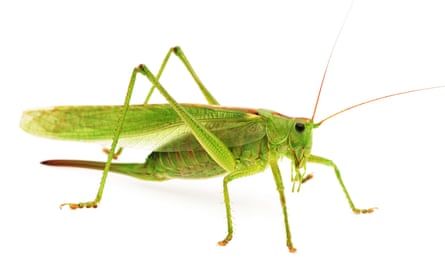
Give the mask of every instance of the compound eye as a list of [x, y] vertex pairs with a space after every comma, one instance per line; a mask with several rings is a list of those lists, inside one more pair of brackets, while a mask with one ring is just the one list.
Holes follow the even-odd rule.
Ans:
[[296, 131], [300, 133], [304, 131], [305, 129], [305, 125], [302, 123], [296, 123], [295, 127]]

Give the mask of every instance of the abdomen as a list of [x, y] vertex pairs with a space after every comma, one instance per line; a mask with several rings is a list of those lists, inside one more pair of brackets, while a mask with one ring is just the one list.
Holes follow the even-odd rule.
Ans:
[[[203, 150], [198, 150], [196, 151], [157, 152], [154, 152], [147, 157], [145, 165], [147, 174], [166, 179], [173, 178], [208, 178], [226, 173], [226, 171], [222, 168]], [[253, 165], [267, 162], [268, 158], [267, 139], [264, 137], [258, 141], [240, 146], [229, 148], [233, 154], [236, 161], [236, 169], [239, 169]]]

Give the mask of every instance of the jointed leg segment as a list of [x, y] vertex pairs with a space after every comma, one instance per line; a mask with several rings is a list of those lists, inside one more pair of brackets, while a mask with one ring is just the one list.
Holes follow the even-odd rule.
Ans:
[[[182, 50], [179, 46], [177, 46], [169, 49], [169, 50], [162, 63], [157, 75], [156, 76], [156, 80], [159, 82], [162, 74], [171, 55], [173, 53], [178, 57], [185, 66], [199, 87], [202, 93], [207, 100], [208, 104], [219, 105], [219, 103], [207, 89], [201, 81], [192, 67]], [[153, 84], [143, 104], [147, 104], [153, 92], [156, 87], [155, 84]]]
[[[190, 74], [193, 78], [199, 87], [202, 93], [207, 100], [208, 104], [219, 105], [219, 103], [207, 89], [201, 81], [192, 67], [182, 50], [179, 46], [177, 46], [169, 49], [169, 50], [163, 61], [157, 74], [155, 80], [159, 82], [164, 70], [171, 55], [173, 53], [178, 57], [185, 66]], [[153, 84], [148, 93], [145, 99], [144, 104], [148, 104], [149, 101], [157, 85]], [[113, 159], [117, 159], [124, 149], [121, 147], [118, 151], [113, 157]], [[104, 152], [108, 155], [110, 149], [104, 148]]]
[[293, 245], [291, 235], [290, 228], [288, 220], [288, 216], [285, 196], [283, 183], [281, 173], [278, 166], [276, 157], [272, 156], [271, 155], [271, 159], [269, 161], [270, 166], [273, 174], [277, 189], [278, 193], [279, 193], [280, 201], [284, 218], [285, 227], [286, 235], [286, 243], [290, 252], [294, 253], [296, 250]]
[[64, 203], [60, 205], [60, 209], [61, 207], [68, 206], [72, 209], [85, 208], [97, 208], [102, 196], [107, 176], [110, 169], [112, 159], [113, 159], [120, 134], [122, 130], [125, 119], [129, 106], [138, 70], [135, 68], [132, 73], [129, 84], [122, 112], [118, 119], [117, 124], [116, 130], [115, 130], [112, 142], [107, 159], [100, 183], [100, 185], [96, 197], [93, 201], [82, 202], [78, 203]]
[[261, 165], [254, 165], [250, 167], [245, 169], [235, 171], [231, 173], [224, 177], [223, 183], [224, 197], [224, 201], [226, 210], [227, 226], [228, 228], [227, 232], [227, 236], [222, 240], [217, 243], [222, 246], [226, 246], [231, 239], [232, 239], [233, 235], [233, 231], [232, 216], [231, 211], [230, 200], [228, 188], [228, 183], [233, 180], [251, 175], [261, 172], [266, 168]]
[[[59, 207], [68, 206], [72, 209], [97, 207], [101, 199], [103, 192], [106, 180], [113, 158], [121, 152], [115, 153], [120, 134], [122, 130], [130, 102], [137, 75], [138, 73], [147, 77], [153, 85], [166, 99], [172, 107], [178, 114], [187, 126], [189, 126], [194, 136], [209, 154], [221, 167], [230, 172], [235, 169], [235, 161], [232, 154], [223, 142], [196, 120], [170, 95], [158, 81], [172, 52], [176, 54], [184, 64], [199, 86], [203, 94], [211, 104], [219, 104], [205, 87], [199, 79], [182, 51], [179, 47], [173, 47], [168, 53], [164, 61], [156, 78], [147, 67], [142, 64], [133, 69], [121, 115], [118, 118], [112, 142], [105, 165], [102, 176], [99, 188], [95, 199], [91, 201], [76, 203], [63, 203]], [[146, 103], [151, 95], [151, 91], [146, 98]]]
[[309, 162], [314, 163], [321, 164], [333, 168], [338, 181], [346, 197], [350, 207], [355, 214], [363, 214], [375, 212], [373, 211], [378, 208], [375, 207], [373, 208], [364, 209], [360, 209], [356, 208], [347, 190], [341, 177], [340, 172], [338, 168], [335, 164], [335, 163], [328, 159], [321, 157], [313, 155], [312, 154], [309, 158]]

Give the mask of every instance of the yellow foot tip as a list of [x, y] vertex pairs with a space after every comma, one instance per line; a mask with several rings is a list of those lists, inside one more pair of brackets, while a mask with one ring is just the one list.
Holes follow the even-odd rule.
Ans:
[[219, 241], [217, 244], [220, 246], [226, 246], [228, 243], [228, 241], [224, 240], [223, 241]]
[[[114, 153], [112, 157], [114, 159], [112, 160], [117, 160], [122, 151], [122, 149], [119, 149], [118, 152]], [[102, 151], [106, 154], [108, 155], [110, 152], [111, 151], [107, 148], [103, 148]]]
[[65, 206], [69, 206], [70, 209], [73, 210], [84, 208], [96, 208], [98, 207], [98, 203], [94, 202], [88, 202], [84, 203], [64, 203], [59, 206], [60, 210], [61, 209]]
[[83, 206], [78, 205], [80, 204], [68, 203], [64, 203], [60, 205], [59, 208], [61, 209], [66, 206], [67, 206], [72, 210], [78, 209], [79, 208], [83, 208]]
[[296, 253], [297, 251], [297, 249], [293, 247], [290, 247], [289, 250], [290, 253]]
[[377, 211], [378, 207], [372, 207], [374, 208], [364, 209], [356, 209], [352, 211], [356, 214], [366, 214], [373, 213], [376, 209]]

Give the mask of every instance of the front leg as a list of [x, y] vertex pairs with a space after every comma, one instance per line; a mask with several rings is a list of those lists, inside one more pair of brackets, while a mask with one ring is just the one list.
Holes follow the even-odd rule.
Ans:
[[309, 155], [308, 162], [313, 163], [324, 165], [333, 168], [338, 181], [339, 182], [346, 197], [350, 207], [355, 214], [365, 214], [375, 212], [373, 211], [378, 208], [375, 207], [366, 209], [360, 209], [356, 208], [347, 190], [341, 177], [340, 171], [339, 170], [335, 163], [331, 160], [318, 156], [313, 155]]

